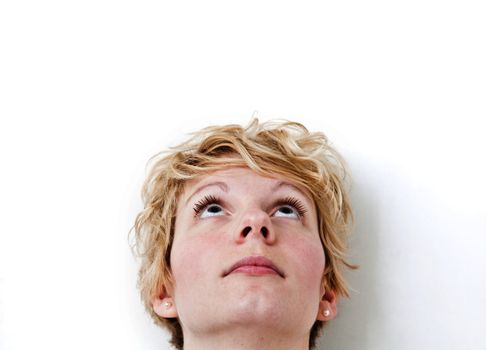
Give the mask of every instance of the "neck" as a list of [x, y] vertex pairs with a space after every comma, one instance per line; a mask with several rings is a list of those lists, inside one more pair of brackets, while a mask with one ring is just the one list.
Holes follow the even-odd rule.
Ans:
[[263, 350], [309, 350], [309, 333], [300, 335], [293, 334], [271, 333], [267, 329], [263, 330], [248, 327], [245, 329], [236, 329], [233, 331], [227, 331], [222, 334], [213, 334], [209, 335], [193, 334], [184, 331], [184, 350]]

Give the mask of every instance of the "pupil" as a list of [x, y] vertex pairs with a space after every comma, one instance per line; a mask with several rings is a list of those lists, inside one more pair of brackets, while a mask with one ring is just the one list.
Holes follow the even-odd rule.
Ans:
[[218, 211], [218, 207], [216, 206], [210, 206], [208, 209], [209, 211], [214, 213]]
[[286, 211], [286, 214], [288, 214], [292, 213], [292, 210], [290, 208], [286, 207], [282, 207], [282, 210]]

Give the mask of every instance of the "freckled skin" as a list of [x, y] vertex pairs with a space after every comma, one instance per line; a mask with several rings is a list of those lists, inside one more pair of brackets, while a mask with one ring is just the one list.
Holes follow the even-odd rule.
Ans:
[[[272, 193], [270, 189], [280, 180], [288, 180], [280, 176], [273, 178], [263, 177], [247, 168], [232, 168], [200, 177], [190, 181], [178, 203], [174, 240], [171, 253], [171, 267], [175, 282], [173, 297], [186, 342], [192, 337], [216, 336], [233, 332], [245, 332], [261, 338], [268, 334], [294, 334], [307, 340], [309, 331], [316, 318], [321, 297], [320, 283], [325, 264], [324, 252], [319, 238], [315, 208], [309, 193], [303, 189], [304, 195], [288, 187], [282, 187]], [[243, 273], [233, 273], [223, 277], [223, 272], [240, 259], [252, 255], [264, 255], [273, 261], [285, 274], [285, 278], [275, 274], [259, 275], [250, 275]], [[305, 205], [306, 211], [304, 218], [300, 218], [295, 209], [280, 210], [284, 205], [273, 206], [277, 199], [292, 196]], [[209, 194], [223, 199], [223, 204], [210, 204], [198, 214], [206, 217], [194, 217], [194, 204]], [[200, 185], [213, 181], [224, 181], [229, 187], [228, 194], [216, 186], [208, 187], [196, 194], [185, 207], [185, 202]], [[243, 229], [248, 226], [254, 227], [252, 231], [244, 236]], [[266, 237], [259, 231], [263, 225], [268, 231]], [[210, 206], [215, 206], [221, 210], [207, 211]]]

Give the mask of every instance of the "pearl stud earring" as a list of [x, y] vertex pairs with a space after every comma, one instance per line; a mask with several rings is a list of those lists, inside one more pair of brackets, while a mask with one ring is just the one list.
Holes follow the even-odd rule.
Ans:
[[169, 307], [173, 304], [170, 302], [164, 302], [164, 306], [168, 308]]
[[323, 314], [324, 314], [325, 317], [328, 317], [329, 316], [331, 312], [327, 309], [326, 309]]

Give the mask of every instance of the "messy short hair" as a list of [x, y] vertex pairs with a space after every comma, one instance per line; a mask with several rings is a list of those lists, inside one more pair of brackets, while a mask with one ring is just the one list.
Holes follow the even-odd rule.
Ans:
[[[157, 315], [153, 309], [152, 300], [160, 295], [161, 291], [174, 283], [170, 265], [170, 255], [174, 234], [177, 204], [186, 181], [214, 171], [237, 166], [246, 166], [263, 176], [282, 175], [307, 189], [312, 195], [316, 208], [319, 233], [326, 260], [321, 283], [324, 288], [334, 290], [336, 296], [349, 296], [343, 268], [358, 269], [358, 265], [350, 264], [346, 259], [348, 242], [347, 237], [351, 230], [349, 223], [354, 221], [345, 182], [349, 175], [345, 161], [329, 143], [327, 137], [321, 132], [309, 132], [305, 126], [299, 123], [286, 120], [272, 120], [260, 123], [254, 116], [246, 127], [235, 124], [220, 126], [209, 126], [198, 131], [190, 133], [191, 137], [186, 141], [156, 154], [149, 159], [147, 166], [152, 162], [149, 173], [144, 182], [142, 190], [144, 209], [139, 212], [128, 235], [135, 229], [135, 243], [131, 246], [133, 254], [141, 258], [137, 283], [143, 305], [156, 325], [166, 329], [171, 333], [170, 343], [178, 350], [183, 349], [183, 332], [178, 318], [165, 318]], [[317, 319], [310, 330], [309, 349], [315, 349], [316, 340], [326, 322]], [[240, 157], [227, 157], [234, 154]]]

